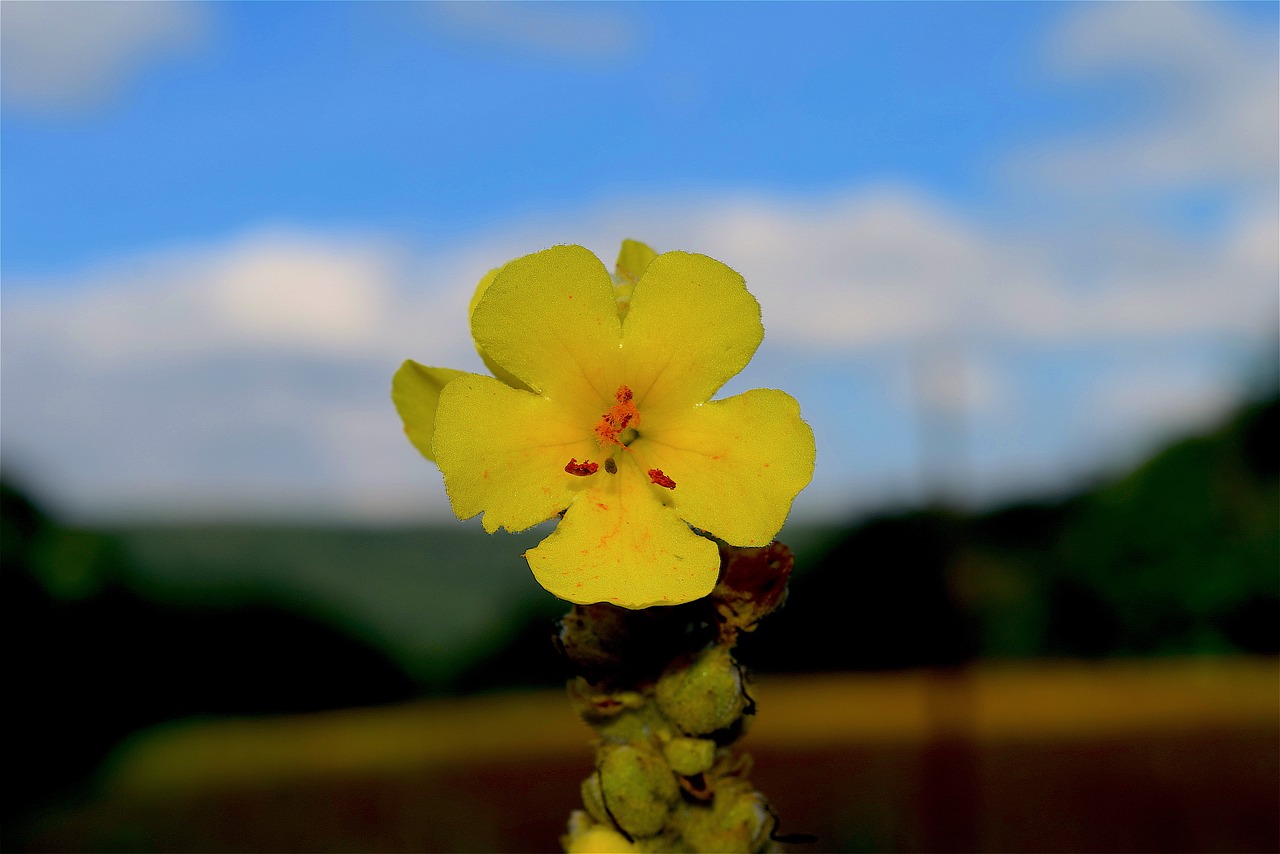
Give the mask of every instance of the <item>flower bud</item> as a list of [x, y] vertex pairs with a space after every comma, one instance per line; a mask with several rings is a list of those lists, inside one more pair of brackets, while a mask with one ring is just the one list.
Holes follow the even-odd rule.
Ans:
[[776, 821], [763, 796], [744, 781], [723, 779], [710, 806], [690, 805], [681, 811], [683, 840], [695, 851], [737, 852], [761, 852], [770, 850], [771, 834], [775, 828]]
[[780, 542], [775, 541], [763, 548], [737, 548], [720, 544], [722, 564], [720, 579], [711, 597], [715, 604], [725, 629], [731, 635], [739, 631], [753, 631], [760, 620], [781, 605], [786, 600], [788, 580], [794, 567], [794, 557], [789, 548]]
[[664, 755], [673, 770], [683, 776], [692, 776], [704, 773], [711, 768], [714, 760], [716, 747], [714, 742], [706, 739], [684, 738], [673, 738], [662, 747]]
[[745, 706], [741, 674], [727, 647], [716, 645], [699, 654], [686, 668], [674, 664], [661, 677], [655, 687], [655, 697], [662, 712], [687, 735], [697, 736], [706, 735], [728, 727], [738, 720]]
[[599, 765], [599, 778], [603, 805], [620, 828], [633, 837], [651, 836], [660, 833], [666, 824], [671, 807], [678, 797], [679, 788], [675, 778], [665, 760], [655, 752], [629, 743], [606, 749]]

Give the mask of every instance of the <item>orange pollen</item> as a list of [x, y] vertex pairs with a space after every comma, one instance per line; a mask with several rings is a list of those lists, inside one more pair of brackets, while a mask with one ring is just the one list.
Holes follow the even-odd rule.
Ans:
[[615, 394], [616, 403], [603, 414], [593, 430], [602, 446], [612, 445], [623, 446], [617, 437], [625, 430], [639, 423], [639, 411], [633, 400], [633, 392], [625, 385], [621, 385]]
[[569, 462], [565, 467], [566, 473], [577, 476], [586, 476], [594, 474], [599, 468], [598, 464], [588, 460], [578, 463], [574, 457]]
[[661, 469], [651, 469], [647, 472], [653, 484], [669, 489], [673, 489], [677, 486], [675, 481], [663, 473]]

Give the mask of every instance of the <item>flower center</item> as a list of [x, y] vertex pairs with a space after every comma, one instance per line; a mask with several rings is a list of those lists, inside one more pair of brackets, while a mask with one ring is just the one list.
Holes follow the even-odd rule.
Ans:
[[[607, 450], [609, 455], [604, 460], [605, 471], [609, 474], [617, 474], [618, 466], [615, 460], [616, 453], [611, 446], [625, 450], [639, 435], [634, 425], [639, 423], [640, 413], [633, 399], [633, 393], [627, 385], [620, 385], [615, 394], [615, 403], [603, 414], [594, 428], [596, 438], [602, 449]], [[564, 469], [566, 473], [580, 477], [587, 477], [596, 473], [601, 465], [589, 460], [580, 463], [572, 457]], [[673, 490], [677, 484], [660, 469], [648, 469], [651, 484]]]
[[602, 447], [614, 446], [625, 447], [639, 435], [634, 428], [639, 422], [640, 413], [633, 400], [633, 394], [630, 388], [621, 384], [615, 394], [616, 403], [605, 412], [594, 428], [594, 433]]

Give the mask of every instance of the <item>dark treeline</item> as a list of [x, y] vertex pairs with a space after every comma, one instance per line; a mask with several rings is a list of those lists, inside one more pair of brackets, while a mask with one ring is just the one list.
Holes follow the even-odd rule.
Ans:
[[1171, 444], [1129, 474], [1099, 487], [1058, 501], [1020, 504], [972, 516], [936, 509], [871, 519], [851, 528], [812, 571], [795, 580], [788, 609], [771, 620], [767, 636], [746, 641], [743, 656], [763, 670], [875, 669], [954, 665], [973, 658], [1084, 657], [1222, 653], [1280, 654], [1280, 492], [1277, 488], [1280, 410], [1274, 398], [1245, 407], [1216, 431]]

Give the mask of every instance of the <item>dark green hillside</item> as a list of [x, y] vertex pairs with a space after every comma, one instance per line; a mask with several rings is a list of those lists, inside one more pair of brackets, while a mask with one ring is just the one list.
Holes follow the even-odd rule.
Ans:
[[245, 587], [234, 596], [183, 602], [157, 595], [139, 580], [125, 541], [108, 533], [68, 528], [54, 523], [19, 492], [0, 485], [2, 561], [0, 583], [3, 610], [5, 723], [2, 744], [6, 771], [2, 821], [78, 784], [124, 736], [152, 724], [188, 717], [302, 712], [401, 701], [414, 695], [415, 683], [385, 653], [334, 623]]
[[474, 522], [416, 527], [200, 525], [132, 527], [109, 531], [128, 557], [135, 585], [164, 600], [192, 604], [262, 598], [333, 624], [383, 650], [414, 676], [423, 690], [447, 690], [466, 663], [506, 643], [516, 630], [509, 617], [514, 613], [541, 609], [550, 618], [560, 609], [556, 601], [536, 584], [521, 556], [545, 531], [488, 536]]

